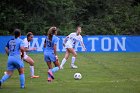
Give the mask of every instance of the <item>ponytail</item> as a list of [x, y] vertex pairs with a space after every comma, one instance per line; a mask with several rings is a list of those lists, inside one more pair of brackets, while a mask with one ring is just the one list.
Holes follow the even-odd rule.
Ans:
[[52, 38], [55, 33], [55, 31], [57, 31], [56, 27], [51, 27], [48, 31], [47, 35], [49, 40], [53, 41], [52, 40]]

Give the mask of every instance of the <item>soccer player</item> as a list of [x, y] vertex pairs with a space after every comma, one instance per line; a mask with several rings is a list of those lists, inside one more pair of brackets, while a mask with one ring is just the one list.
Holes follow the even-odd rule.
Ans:
[[[0, 88], [2, 84], [9, 78], [10, 78], [13, 73], [14, 70], [17, 69], [19, 73], [20, 85], [21, 88], [24, 88], [25, 87], [25, 83], [24, 68], [24, 64], [22, 60], [22, 59], [24, 55], [24, 44], [22, 40], [22, 39], [19, 38], [21, 34], [20, 29], [15, 29], [14, 32], [15, 38], [8, 41], [7, 46], [6, 44], [5, 50], [8, 56], [7, 69], [7, 71], [0, 81]], [[22, 56], [21, 54], [22, 51]]]
[[23, 58], [25, 62], [29, 63], [30, 67], [30, 74], [31, 78], [39, 78], [39, 76], [34, 75], [34, 60], [29, 56], [28, 56], [26, 52], [28, 52], [36, 50], [36, 48], [30, 48], [30, 41], [34, 40], [33, 39], [33, 33], [32, 32], [28, 32], [27, 34], [27, 38], [26, 38], [22, 41], [24, 41], [25, 52], [24, 53], [24, 58]]
[[74, 65], [76, 58], [77, 54], [75, 50], [74, 49], [75, 46], [79, 41], [80, 43], [86, 52], [86, 50], [85, 45], [84, 45], [82, 36], [80, 34], [82, 31], [80, 26], [78, 26], [76, 30], [76, 32], [74, 32], [68, 35], [64, 40], [63, 46], [67, 49], [66, 50], [65, 56], [62, 61], [60, 67], [60, 69], [63, 69], [63, 67], [67, 60], [71, 52], [72, 54], [73, 55], [71, 61], [72, 59], [71, 64], [71, 68], [75, 69], [78, 68], [76, 65]]
[[[57, 28], [55, 27], [51, 27], [48, 31], [47, 36], [44, 42], [44, 59], [47, 64], [49, 69], [48, 72], [48, 82], [50, 82], [54, 79], [54, 75], [53, 74], [57, 71], [59, 70], [59, 65], [60, 67], [58, 59], [56, 52], [57, 47], [58, 37], [56, 36], [57, 34]], [[54, 63], [55, 67], [52, 67], [52, 63], [51, 65], [52, 61]]]

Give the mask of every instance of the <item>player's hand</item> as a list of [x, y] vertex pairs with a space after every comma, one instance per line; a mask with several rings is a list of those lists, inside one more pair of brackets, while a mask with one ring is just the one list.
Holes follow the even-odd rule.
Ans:
[[56, 56], [56, 60], [58, 60], [58, 56], [56, 54], [55, 58]]
[[87, 51], [85, 47], [84, 50], [85, 51]]
[[59, 64], [58, 56], [56, 54], [55, 58], [56, 56], [56, 60]]
[[38, 49], [36, 48], [32, 48], [33, 51]]
[[25, 58], [24, 57], [23, 53], [22, 55], [21, 53], [21, 59]]

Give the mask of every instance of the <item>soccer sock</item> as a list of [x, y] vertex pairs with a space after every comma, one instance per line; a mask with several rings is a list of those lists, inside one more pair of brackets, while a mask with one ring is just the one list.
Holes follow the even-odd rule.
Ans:
[[9, 77], [10, 79], [10, 75], [6, 74], [5, 74], [0, 81], [2, 82], [0, 83], [4, 83]]
[[72, 57], [71, 61], [71, 65], [74, 65], [76, 57]]
[[51, 77], [48, 73], [48, 78], [52, 78]]
[[67, 61], [64, 57], [61, 63], [60, 67], [64, 67], [63, 66], [66, 62]]
[[20, 76], [20, 84], [21, 88], [24, 88], [25, 84], [25, 76], [26, 75], [22, 74]]
[[30, 66], [30, 75], [33, 76], [34, 76], [34, 66]]
[[53, 74], [54, 73], [59, 70], [59, 67], [54, 67], [52, 70]]

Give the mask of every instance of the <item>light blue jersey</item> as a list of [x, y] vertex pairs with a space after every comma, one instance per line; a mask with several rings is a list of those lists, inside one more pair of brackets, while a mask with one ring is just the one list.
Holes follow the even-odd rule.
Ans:
[[45, 62], [55, 62], [56, 60], [54, 52], [54, 45], [57, 44], [58, 40], [58, 37], [54, 35], [53, 34], [52, 41], [48, 39], [48, 36], [46, 39], [46, 47], [44, 49], [44, 58]]
[[6, 46], [9, 50], [9, 53], [7, 65], [7, 70], [12, 70], [22, 68], [24, 67], [23, 61], [21, 59], [20, 47], [24, 47], [24, 43], [23, 43], [22, 39], [18, 38], [14, 39], [9, 40], [9, 41]]
[[46, 39], [46, 48], [44, 48], [44, 53], [49, 52], [55, 53], [54, 52], [54, 45], [57, 44], [58, 40], [58, 37], [54, 35], [53, 34], [52, 41], [48, 39], [48, 36]]
[[20, 47], [24, 47], [24, 44], [22, 39], [18, 38], [14, 39], [9, 40], [9, 41], [6, 46], [9, 50], [9, 56], [17, 56], [21, 54], [20, 51]]

